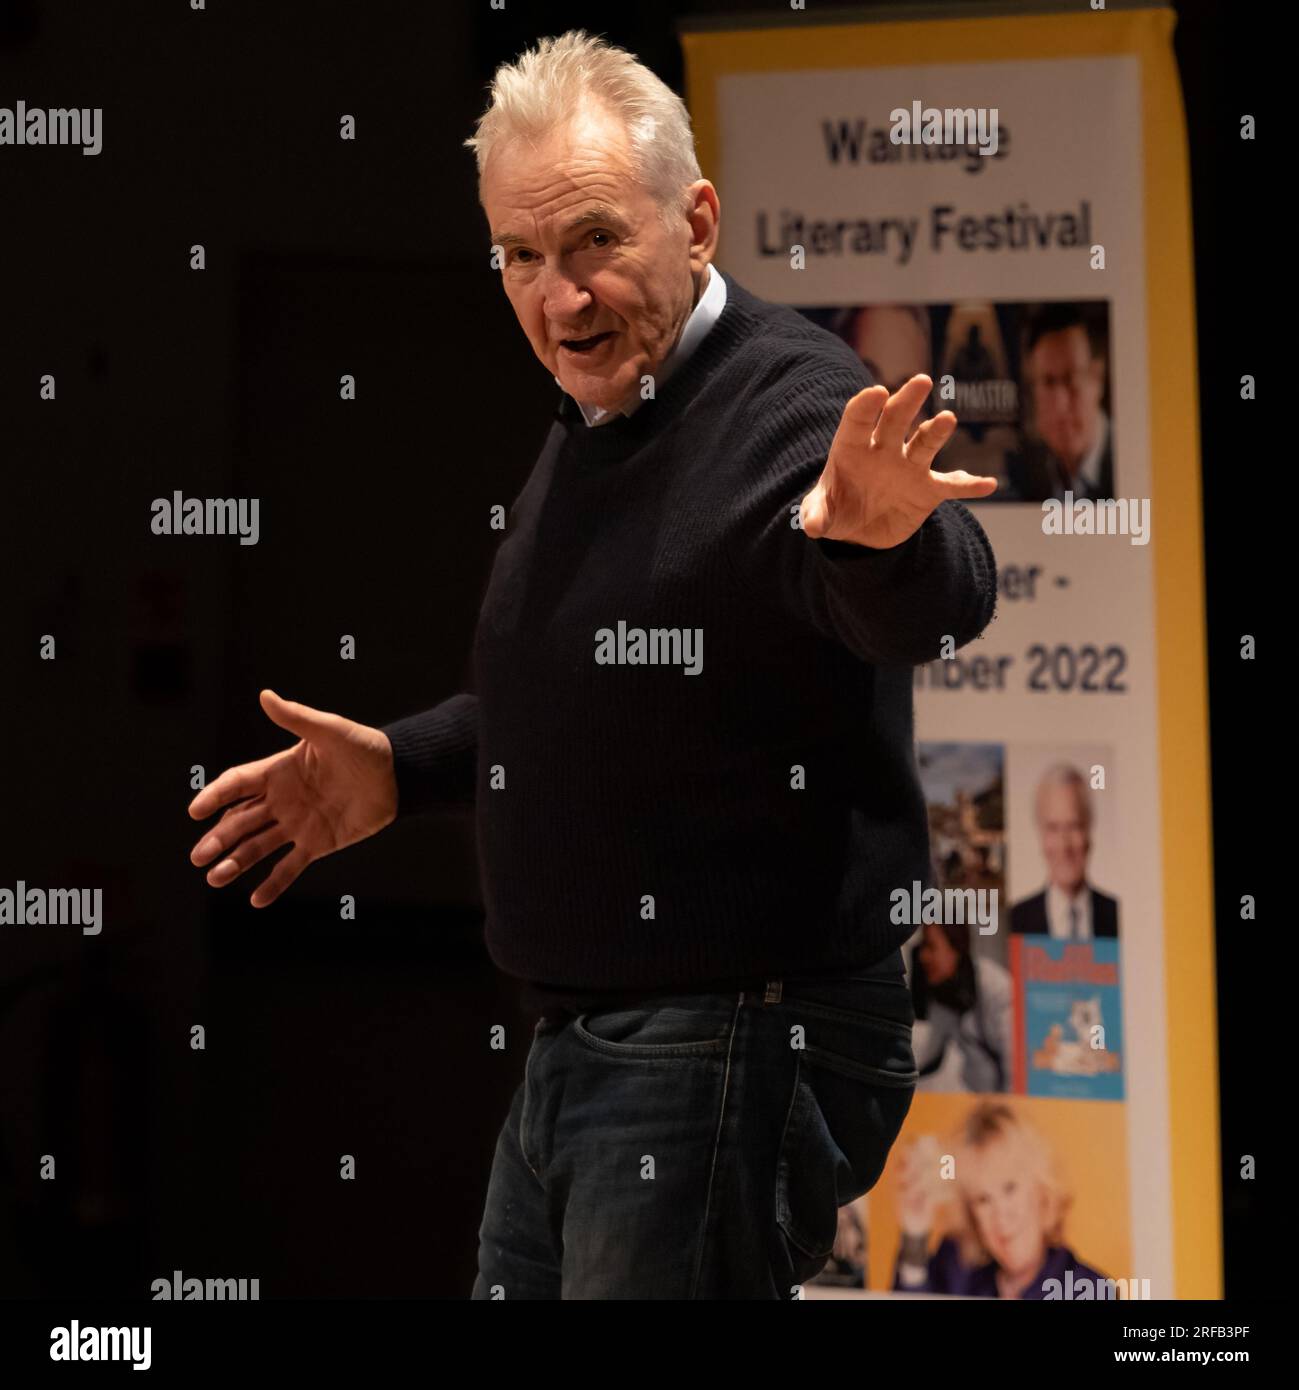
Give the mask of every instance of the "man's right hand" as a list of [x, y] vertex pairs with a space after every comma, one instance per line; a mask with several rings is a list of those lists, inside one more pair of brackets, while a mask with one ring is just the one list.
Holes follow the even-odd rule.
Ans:
[[258, 908], [270, 905], [312, 862], [379, 832], [397, 817], [397, 793], [391, 745], [383, 731], [294, 702], [285, 702], [269, 689], [259, 694], [263, 710], [274, 723], [300, 737], [295, 746], [263, 759], [227, 769], [193, 799], [188, 808], [191, 818], [203, 819], [226, 807], [220, 822], [199, 841], [191, 853], [191, 861], [198, 867], [217, 861], [205, 877], [212, 887], [224, 887], [284, 844], [293, 846], [251, 895], [251, 905]]

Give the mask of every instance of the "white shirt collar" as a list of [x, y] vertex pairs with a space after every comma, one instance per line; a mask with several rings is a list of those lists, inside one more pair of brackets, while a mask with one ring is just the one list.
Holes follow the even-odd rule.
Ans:
[[[716, 322], [725, 305], [727, 296], [724, 278], [710, 264], [707, 268], [707, 278], [705, 287], [689, 316], [678, 340], [661, 365], [656, 380], [656, 389], [660, 389], [674, 370], [686, 361]], [[578, 406], [588, 426], [594, 426], [605, 420], [611, 413], [600, 407], [578, 401]], [[623, 408], [620, 414], [629, 415], [643, 402], [637, 393], [629, 405]], [[559, 378], [555, 377], [556, 384], [563, 388]]]
[[1085, 880], [1077, 896], [1072, 901], [1059, 886], [1052, 882], [1048, 887], [1046, 907], [1048, 920], [1048, 934], [1057, 939], [1070, 939], [1070, 917], [1069, 910], [1071, 902], [1078, 910], [1077, 939], [1092, 940], [1091, 899], [1090, 887]]

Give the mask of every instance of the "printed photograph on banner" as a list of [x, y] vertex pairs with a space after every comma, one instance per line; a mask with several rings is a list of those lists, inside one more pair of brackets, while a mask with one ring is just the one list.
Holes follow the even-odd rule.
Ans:
[[916, 1017], [912, 1035], [922, 1091], [1006, 1092], [1011, 1087], [1013, 986], [1009, 970], [1002, 907], [1005, 900], [1005, 836], [1002, 745], [991, 743], [919, 743], [916, 755], [928, 810], [934, 891], [923, 895], [914, 884], [909, 906], [917, 930], [902, 949]]
[[1115, 1101], [1124, 1099], [1124, 1057], [1118, 941], [1110, 940], [1071, 942], [1041, 936], [1015, 936], [1011, 942], [1012, 975], [1014, 982], [1014, 1091], [1027, 1095]]
[[1116, 785], [1114, 748], [1103, 745], [1046, 745], [1013, 743], [1006, 750], [1009, 934], [1045, 936], [1060, 940], [1083, 941], [1118, 938], [1120, 929], [1120, 897], [1115, 884], [1120, 859], [1118, 819], [1112, 787]]
[[959, 426], [935, 462], [937, 471], [958, 469], [999, 479], [998, 491], [983, 503], [1039, 502], [1050, 499], [1109, 498], [1116, 496], [1109, 303], [1094, 300], [1013, 303], [970, 300], [950, 305], [890, 304], [832, 308], [804, 306], [799, 312], [843, 339], [855, 351], [876, 381], [895, 391], [918, 372], [929, 375], [936, 385], [922, 413], [928, 418], [948, 408], [956, 414]]
[[881, 1180], [866, 1197], [865, 1234], [869, 1289], [921, 1295], [1035, 1299], [1142, 1298], [1141, 1271], [1132, 1270], [1128, 1207], [1125, 1107], [1008, 1096], [917, 1095]]
[[1118, 860], [1118, 823], [1113, 809], [1114, 751], [1110, 746], [1012, 744], [1007, 748], [1006, 773], [1010, 859], [1009, 963], [1013, 982], [1013, 1090], [1020, 1094], [1114, 1101], [1125, 1097], [1118, 898], [1114, 877]]

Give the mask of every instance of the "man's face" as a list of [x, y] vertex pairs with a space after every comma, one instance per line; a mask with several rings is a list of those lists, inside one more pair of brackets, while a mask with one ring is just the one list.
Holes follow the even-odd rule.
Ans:
[[694, 304], [696, 278], [711, 259], [716, 240], [716, 194], [705, 180], [692, 187], [702, 191], [689, 218], [684, 214], [665, 227], [654, 198], [636, 179], [628, 139], [617, 120], [593, 106], [534, 145], [523, 139], [505, 140], [491, 152], [480, 189], [494, 244], [504, 246], [503, 285], [537, 357], [573, 398], [614, 411], [640, 390], [642, 375], [653, 377], [675, 343]]
[[1030, 367], [1037, 428], [1048, 448], [1072, 472], [1094, 445], [1098, 436], [1104, 372], [1103, 362], [1092, 358], [1086, 331], [1079, 325], [1044, 335], [1033, 348]]
[[1074, 893], [1083, 884], [1090, 845], [1090, 839], [1083, 808], [1076, 790], [1071, 786], [1053, 783], [1042, 788], [1038, 800], [1038, 818], [1042, 849], [1051, 882], [1069, 893]]

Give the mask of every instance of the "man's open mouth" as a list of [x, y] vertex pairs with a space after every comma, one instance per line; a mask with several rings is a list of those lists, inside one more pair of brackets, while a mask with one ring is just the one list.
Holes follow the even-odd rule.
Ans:
[[587, 352], [598, 346], [604, 341], [613, 336], [613, 331], [606, 331], [589, 337], [561, 340], [561, 346], [569, 351], [579, 353]]

